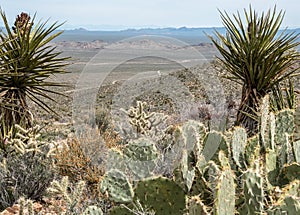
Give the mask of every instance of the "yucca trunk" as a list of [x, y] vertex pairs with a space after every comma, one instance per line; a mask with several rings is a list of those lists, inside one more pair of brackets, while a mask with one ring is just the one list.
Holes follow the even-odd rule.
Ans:
[[259, 110], [259, 106], [261, 99], [267, 94], [263, 91], [259, 92], [254, 88], [244, 86], [242, 90], [242, 97], [240, 105], [238, 109], [237, 117], [236, 121], [236, 125], [243, 126], [247, 131], [249, 135], [255, 134], [257, 132], [258, 126], [258, 122], [255, 118]]
[[5, 126], [7, 130], [16, 124], [19, 124], [24, 127], [31, 127], [32, 123], [31, 116], [26, 100], [26, 95], [25, 91], [21, 90], [10, 90], [4, 95], [2, 101], [3, 99], [4, 104], [7, 104], [3, 107], [1, 107], [1, 114], [5, 123], [5, 124], [1, 126]]

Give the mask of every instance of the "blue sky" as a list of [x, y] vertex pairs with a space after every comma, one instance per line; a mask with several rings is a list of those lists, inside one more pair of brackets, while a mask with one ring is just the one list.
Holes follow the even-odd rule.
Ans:
[[233, 13], [244, 8], [248, 8], [250, 2], [254, 9], [260, 12], [272, 8], [276, 4], [278, 9], [282, 9], [286, 11], [283, 27], [289, 27], [291, 28], [300, 27], [300, 23], [299, 0], [279, 0], [275, 1], [267, 0], [255, 0], [251, 1], [245, 0], [159, 0], [108, 0], [104, 1], [100, 0], [50, 0], [46, 1], [40, 0], [0, 0], [0, 5], [10, 20], [14, 20], [15, 16], [23, 11], [33, 14], [37, 11], [37, 16], [44, 19], [51, 18], [51, 21], [67, 21], [63, 28], [73, 28], [84, 27], [91, 30], [100, 29], [120, 29], [150, 27], [180, 27], [184, 26], [191, 27], [215, 27], [222, 26], [219, 14], [218, 9]]

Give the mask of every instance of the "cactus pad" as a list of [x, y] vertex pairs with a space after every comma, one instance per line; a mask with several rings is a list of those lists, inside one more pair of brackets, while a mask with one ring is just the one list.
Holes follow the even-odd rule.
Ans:
[[234, 215], [235, 213], [235, 181], [234, 183], [235, 178], [234, 173], [229, 169], [225, 169], [227, 170], [222, 171], [218, 180], [216, 188], [216, 197], [214, 206], [215, 212], [216, 215], [225, 215], [223, 214], [230, 215]]
[[132, 186], [129, 182], [125, 174], [122, 172], [118, 170], [112, 169], [105, 174], [103, 179], [102, 180], [100, 185], [100, 189], [102, 193], [106, 191], [107, 191], [111, 200], [122, 203], [131, 202], [133, 199], [133, 195], [134, 195], [133, 191]]
[[169, 179], [162, 177], [155, 177], [157, 178], [152, 178], [138, 182], [137, 186], [135, 190], [135, 198], [139, 199], [142, 205], [147, 205], [156, 212], [156, 215], [182, 215], [185, 208], [185, 196], [184, 192], [179, 185], [178, 185], [173, 181]]

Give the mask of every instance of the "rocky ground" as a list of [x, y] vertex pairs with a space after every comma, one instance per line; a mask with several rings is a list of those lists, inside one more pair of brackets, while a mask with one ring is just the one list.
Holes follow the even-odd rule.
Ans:
[[[98, 89], [93, 89], [98, 91], [96, 103], [92, 108], [96, 117], [95, 122], [90, 122], [100, 125], [113, 118], [112, 113], [121, 108], [126, 109], [134, 105], [137, 100], [146, 101], [149, 105], [149, 111], [161, 112], [171, 116], [173, 124], [184, 120], [191, 119], [202, 121], [206, 124], [214, 115], [213, 110], [218, 106], [217, 97], [221, 98], [223, 92], [224, 111], [228, 127], [232, 125], [234, 120], [240, 99], [241, 93], [241, 86], [229, 80], [224, 78], [227, 74], [220, 64], [213, 59], [216, 54], [216, 51], [211, 44], [201, 43], [192, 47], [198, 50], [208, 60], [200, 65], [187, 68], [182, 67], [180, 64], [157, 58], [147, 58], [135, 59], [121, 64], [112, 71]], [[74, 118], [72, 113], [74, 105], [73, 97], [79, 90], [76, 85], [82, 76], [84, 70], [87, 66], [93, 64], [93, 57], [108, 46], [112, 49], [125, 49], [129, 47], [137, 49], [161, 49], [171, 52], [179, 48], [175, 44], [157, 43], [144, 39], [140, 41], [126, 41], [109, 44], [103, 41], [83, 42], [59, 42], [55, 44], [59, 50], [63, 51], [63, 56], [71, 56], [70, 65], [66, 69], [68, 73], [53, 77], [53, 81], [66, 83], [68, 86], [58, 89], [54, 89], [64, 94], [65, 96], [52, 95], [55, 102], [47, 101], [50, 106], [59, 114], [57, 115], [46, 113], [32, 103], [32, 110], [38, 123], [45, 125], [45, 133], [50, 140], [62, 140], [74, 132]], [[300, 87], [297, 79], [295, 84], [296, 90]], [[180, 49], [184, 50], [188, 47], [179, 46]], [[96, 69], [103, 65], [96, 65]], [[188, 59], [189, 56], [184, 56]]]

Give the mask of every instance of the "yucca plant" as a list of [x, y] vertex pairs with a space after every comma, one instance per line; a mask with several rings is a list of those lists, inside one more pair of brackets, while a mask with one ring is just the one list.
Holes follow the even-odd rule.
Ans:
[[226, 12], [220, 12], [222, 20], [226, 30], [225, 36], [216, 31], [215, 38], [210, 35], [210, 38], [223, 57], [217, 58], [222, 62], [229, 73], [230, 74], [228, 78], [242, 85], [242, 97], [237, 115], [236, 124], [244, 126], [247, 130], [249, 134], [255, 133], [257, 129], [257, 121], [251, 117], [258, 111], [259, 103], [263, 97], [271, 91], [278, 83], [297, 73], [298, 67], [292, 67], [300, 57], [299, 53], [294, 49], [300, 44], [297, 41], [298, 35], [294, 33], [288, 33], [285, 31], [280, 32], [280, 27], [284, 17], [284, 13], [281, 9], [278, 14], [275, 6], [273, 10], [270, 9], [267, 13], [262, 13], [260, 16], [250, 7], [249, 11], [244, 10], [245, 19], [243, 20], [240, 13], [234, 14], [232, 19]]
[[[63, 31], [56, 31], [62, 24], [55, 23], [49, 26], [47, 22], [39, 22], [34, 26], [35, 16], [32, 19], [28, 14], [22, 13], [17, 17], [13, 27], [9, 26], [8, 21], [4, 12], [0, 10], [0, 13], [5, 29], [0, 32], [0, 98], [1, 102], [0, 109], [0, 131], [2, 132], [9, 129], [16, 124], [19, 124], [26, 128], [31, 126], [32, 122], [32, 115], [29, 109], [27, 99], [31, 100], [41, 108], [49, 112], [55, 112], [52, 108], [48, 106], [42, 98], [53, 100], [50, 94], [58, 94], [63, 95], [62, 93], [52, 90], [48, 87], [58, 86], [57, 87], [65, 86], [65, 84], [53, 82], [47, 79], [52, 75], [64, 73], [64, 68], [67, 64], [66, 62], [67, 58], [60, 56], [61, 52], [57, 52], [53, 46], [48, 43], [61, 34]], [[4, 124], [7, 128], [3, 128]]]
[[293, 81], [290, 77], [289, 79], [283, 82], [284, 83], [279, 83], [273, 86], [270, 96], [270, 107], [273, 112], [279, 112], [280, 110], [287, 109], [295, 109], [297, 108], [296, 97], [296, 92], [294, 88], [294, 83]]

